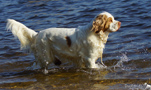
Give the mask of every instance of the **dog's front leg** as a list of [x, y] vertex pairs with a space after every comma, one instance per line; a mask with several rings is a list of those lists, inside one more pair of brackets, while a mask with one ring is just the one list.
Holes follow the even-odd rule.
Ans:
[[86, 68], [99, 68], [97, 64], [94, 62], [97, 60], [90, 58], [89, 58], [85, 61], [86, 63], [85, 64]]

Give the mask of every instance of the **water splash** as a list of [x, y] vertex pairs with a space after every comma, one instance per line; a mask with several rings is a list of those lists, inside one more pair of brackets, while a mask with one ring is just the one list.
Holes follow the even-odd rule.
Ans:
[[131, 60], [125, 55], [127, 54], [122, 54], [122, 58], [121, 56], [120, 59], [117, 63], [117, 64], [113, 66], [115, 71], [117, 67], [118, 68], [121, 68], [123, 70], [127, 70], [131, 69], [131, 68], [124, 65], [125, 62], [129, 62]]
[[125, 88], [126, 88], [130, 90], [151, 90], [151, 85], [150, 85], [146, 83], [142, 84], [125, 84]]
[[97, 70], [105, 69], [109, 68], [107, 66], [102, 64], [102, 63], [97, 62], [96, 65], [97, 69], [96, 67]]
[[49, 72], [46, 68], [43, 70], [41, 71], [45, 74], [48, 74]]
[[143, 85], [145, 86], [145, 90], [151, 90], [151, 85], [150, 85], [146, 83]]

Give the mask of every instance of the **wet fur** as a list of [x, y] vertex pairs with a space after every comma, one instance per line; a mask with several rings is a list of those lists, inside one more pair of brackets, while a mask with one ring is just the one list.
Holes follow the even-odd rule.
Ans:
[[[96, 64], [96, 60], [99, 58], [102, 58], [103, 50], [107, 41], [108, 36], [110, 32], [114, 32], [118, 30], [120, 27], [121, 22], [114, 20], [114, 18], [111, 14], [107, 12], [104, 12], [99, 14], [90, 23], [84, 26], [80, 26], [76, 28], [50, 28], [43, 30], [38, 33], [28, 28], [24, 25], [12, 19], [8, 19], [7, 25], [7, 29], [12, 31], [13, 35], [19, 38], [19, 39], [21, 43], [21, 48], [23, 49], [27, 49], [31, 50], [34, 54], [36, 59], [37, 64], [39, 64], [41, 68], [45, 68], [46, 67], [50, 64], [60, 65], [67, 62], [71, 62], [76, 66], [74, 67], [83, 68], [100, 68], [100, 64]], [[115, 28], [111, 27], [111, 25], [115, 26]], [[102, 64], [104, 63], [101, 60]]]

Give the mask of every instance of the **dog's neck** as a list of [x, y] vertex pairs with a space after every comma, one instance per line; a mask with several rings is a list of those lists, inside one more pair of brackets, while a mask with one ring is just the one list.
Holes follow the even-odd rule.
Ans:
[[109, 32], [105, 32], [101, 31], [98, 33], [98, 37], [100, 37], [100, 39], [104, 42], [102, 43], [106, 44], [108, 38]]

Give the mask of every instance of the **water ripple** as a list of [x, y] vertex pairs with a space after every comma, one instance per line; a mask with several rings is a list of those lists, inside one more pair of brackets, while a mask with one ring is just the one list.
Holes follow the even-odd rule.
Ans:
[[[62, 0], [63, 1], [57, 0], [1, 0], [0, 11], [0, 28], [1, 26], [0, 35], [0, 69], [0, 81], [5, 81], [8, 76], [14, 76], [14, 78], [6, 81], [10, 82], [12, 80], [21, 81], [22, 77], [27, 77], [29, 81], [31, 77], [34, 83], [37, 79], [40, 83], [42, 80], [36, 76], [40, 74], [33, 71], [27, 70], [27, 67], [32, 66], [34, 59], [33, 55], [28, 54], [23, 51], [20, 51], [20, 45], [19, 41], [14, 39], [13, 35], [5, 30], [6, 23], [6, 19], [11, 18], [21, 22], [27, 26], [37, 31], [48, 28], [53, 27], [67, 27], [72, 28], [88, 24], [94, 17], [94, 16], [103, 11], [107, 11], [114, 15], [115, 19], [116, 19], [122, 22], [122, 26], [118, 32], [110, 33], [108, 41], [104, 50], [103, 59], [106, 64], [111, 67], [117, 66], [114, 73], [107, 70], [102, 72], [104, 76], [100, 77], [97, 73], [92, 79], [97, 78], [101, 79], [106, 77], [110, 79], [113, 78], [117, 78], [125, 83], [128, 78], [133, 78], [137, 79], [126, 82], [129, 83], [134, 83], [135, 86], [135, 82], [139, 77], [141, 83], [140, 84], [149, 82], [151, 77], [150, 76], [150, 72], [151, 67], [150, 63], [151, 57], [150, 58], [151, 50], [150, 42], [151, 38], [151, 11], [150, 0], [124, 0], [118, 1], [112, 0], [106, 1], [108, 0], [90, 0], [86, 1], [82, 0], [74, 0], [70, 1]], [[96, 82], [92, 82], [88, 81], [90, 78], [89, 74], [81, 73], [76, 73], [74, 77], [79, 79], [72, 79], [79, 82], [80, 78], [84, 83], [88, 82], [88, 83], [100, 88], [99, 86], [104, 81], [99, 81], [98, 87], [96, 84]], [[121, 53], [126, 53], [126, 57], [130, 60], [121, 62]], [[68, 77], [64, 76], [64, 77], [55, 78], [54, 81], [57, 80], [61, 82], [60, 78], [67, 82]], [[58, 72], [53, 77], [62, 76]], [[67, 73], [68, 70], [64, 71], [58, 71], [62, 73]], [[77, 72], [73, 70], [72, 75], [70, 71], [68, 76], [72, 76], [73, 72]], [[82, 75], [86, 75], [83, 78], [77, 76]], [[52, 78], [47, 77], [46, 79], [52, 80]], [[50, 85], [50, 82], [44, 84], [51, 86]], [[121, 80], [121, 78], [125, 78], [125, 80]], [[105, 81], [110, 83], [110, 80]], [[90, 71], [84, 70], [86, 72]], [[36, 75], [34, 77], [31, 75]], [[142, 80], [145, 78], [145, 81]]]

